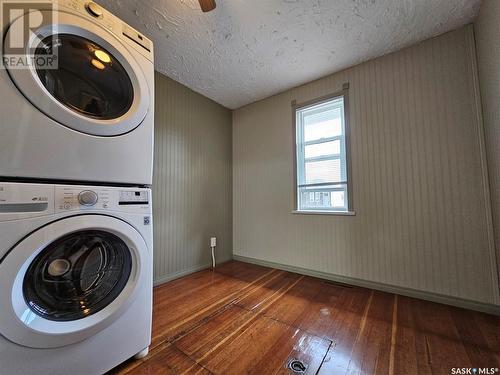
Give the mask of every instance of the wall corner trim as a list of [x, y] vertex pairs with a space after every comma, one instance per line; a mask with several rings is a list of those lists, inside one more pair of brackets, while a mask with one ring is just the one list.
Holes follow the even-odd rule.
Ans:
[[483, 195], [485, 203], [485, 217], [487, 228], [487, 233], [488, 243], [491, 265], [491, 273], [493, 281], [496, 284], [495, 303], [500, 304], [500, 263], [498, 262], [495, 241], [493, 218], [492, 200], [490, 186], [490, 180], [487, 162], [486, 144], [482, 103], [479, 76], [476, 46], [474, 28], [472, 24], [466, 26], [466, 35], [469, 61], [471, 72], [475, 111], [475, 123], [477, 131], [477, 136], [480, 153], [481, 168], [483, 183]]

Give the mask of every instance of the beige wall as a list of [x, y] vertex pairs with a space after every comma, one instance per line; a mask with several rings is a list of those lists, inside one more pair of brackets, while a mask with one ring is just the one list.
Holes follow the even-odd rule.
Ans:
[[[233, 112], [233, 207], [234, 255], [305, 268], [321, 272], [486, 303], [498, 303], [497, 275], [492, 237], [488, 235], [488, 199], [481, 159], [481, 132], [474, 92], [473, 30], [469, 27], [441, 36], [396, 53], [374, 60], [242, 108]], [[302, 102], [340, 91], [344, 82], [350, 82], [351, 151], [354, 206], [357, 213], [354, 217], [291, 214], [293, 194], [293, 144], [291, 100]]]
[[215, 235], [218, 240], [217, 252], [219, 260], [230, 259], [232, 250], [231, 153], [231, 111], [178, 83], [156, 72], [155, 81], [156, 85], [154, 179], [153, 189], [154, 215], [154, 281], [158, 283], [210, 264], [210, 236]]
[[491, 191], [493, 219], [494, 221], [498, 266], [500, 270], [500, 0], [483, 0], [478, 18], [475, 23], [479, 76], [483, 109], [483, 117], [485, 129], [486, 145]]

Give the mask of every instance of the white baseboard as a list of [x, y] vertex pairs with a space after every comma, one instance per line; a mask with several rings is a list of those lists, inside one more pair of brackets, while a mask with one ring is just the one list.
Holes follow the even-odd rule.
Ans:
[[240, 261], [283, 270], [337, 282], [397, 294], [410, 297], [458, 307], [487, 313], [496, 315], [500, 315], [500, 306], [462, 299], [455, 297], [401, 287], [375, 282], [333, 274], [273, 262], [242, 256], [233, 254], [233, 260]]

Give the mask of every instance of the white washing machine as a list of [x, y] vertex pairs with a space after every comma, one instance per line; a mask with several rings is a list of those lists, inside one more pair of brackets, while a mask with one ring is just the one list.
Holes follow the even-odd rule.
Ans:
[[151, 190], [142, 188], [131, 188], [28, 184], [22, 183], [0, 183], [0, 374], [53, 374], [93, 375], [104, 373], [132, 356], [146, 354], [151, 338], [152, 306], [152, 243]]
[[49, 69], [47, 65], [35, 65], [21, 69], [5, 62], [5, 69], [0, 69], [0, 177], [36, 178], [46, 180], [101, 182], [142, 185], [150, 185], [152, 181], [154, 114], [154, 78], [153, 45], [150, 40], [95, 3], [81, 0], [61, 0], [52, 2], [38, 2], [24, 10], [8, 10], [14, 20], [2, 31], [2, 55], [7, 56], [7, 41], [14, 40], [22, 33], [23, 25], [36, 25], [24, 45], [25, 56], [31, 56], [29, 51], [35, 51], [37, 56], [56, 54], [58, 69]]

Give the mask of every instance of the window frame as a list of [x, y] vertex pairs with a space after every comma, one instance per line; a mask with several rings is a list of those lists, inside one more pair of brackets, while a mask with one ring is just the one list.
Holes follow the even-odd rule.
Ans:
[[[293, 137], [293, 207], [292, 213], [301, 214], [338, 215], [354, 216], [355, 212], [353, 206], [352, 176], [351, 159], [350, 151], [351, 147], [350, 137], [349, 98], [349, 84], [345, 83], [341, 91], [318, 98], [304, 102], [298, 103], [294, 100], [292, 101]], [[345, 184], [347, 193], [347, 211], [343, 210], [330, 210], [300, 209], [298, 198], [299, 198], [299, 183], [299, 172], [298, 163], [299, 153], [303, 150], [298, 150], [297, 143], [297, 111], [303, 109], [325, 103], [343, 97], [344, 121], [344, 135], [308, 142], [307, 145], [312, 144], [320, 144], [333, 141], [339, 139], [345, 138], [345, 148], [346, 162], [345, 164], [347, 181], [337, 184]], [[317, 160], [332, 160], [336, 157], [329, 156], [327, 157], [318, 157]], [[322, 183], [317, 185], [331, 186], [336, 185], [329, 183]], [[337, 158], [341, 158], [342, 152], [342, 148], [341, 151]], [[306, 160], [305, 155], [301, 159]], [[316, 184], [307, 184], [313, 186]], [[305, 170], [305, 168], [300, 169]]]

